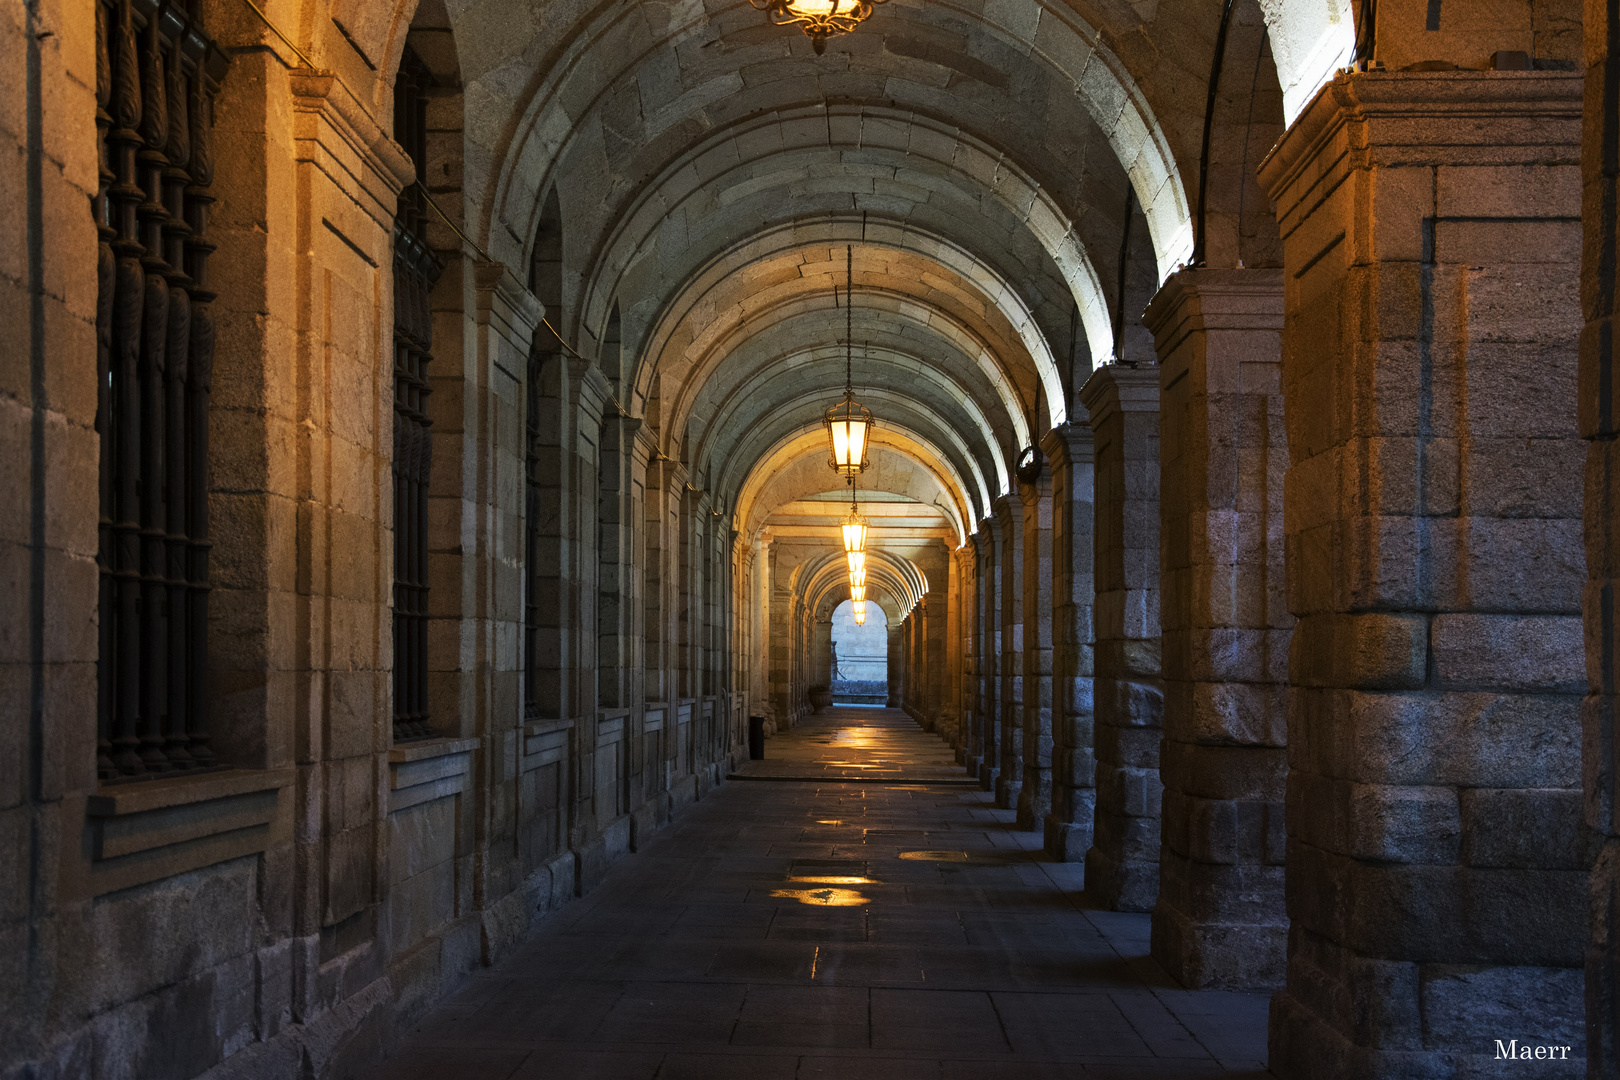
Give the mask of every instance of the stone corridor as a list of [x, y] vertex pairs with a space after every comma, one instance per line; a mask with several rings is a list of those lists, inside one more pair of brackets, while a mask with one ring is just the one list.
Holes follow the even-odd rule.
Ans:
[[769, 743], [769, 759], [744, 766], [743, 775], [775, 778], [819, 764], [839, 773], [870, 766], [888, 782], [735, 780], [713, 790], [633, 858], [619, 863], [590, 895], [556, 915], [520, 952], [485, 972], [424, 1019], [368, 1080], [917, 1080], [1150, 1080], [1269, 1076], [1264, 1070], [1266, 995], [1183, 990], [1148, 957], [1148, 916], [1088, 909], [1078, 865], [1046, 861], [1037, 835], [1013, 829], [1013, 813], [936, 767], [949, 750], [896, 709], [831, 709]]
[[365, 1077], [962, 1078], [1274, 1076], [1278, 1080], [1620, 1080], [1620, 0], [11, 0], [0, 11], [0, 391], [0, 1080], [361, 1080]]

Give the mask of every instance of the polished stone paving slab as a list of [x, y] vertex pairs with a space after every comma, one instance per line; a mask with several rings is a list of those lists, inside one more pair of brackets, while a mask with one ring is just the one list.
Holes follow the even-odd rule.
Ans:
[[756, 780], [850, 779], [868, 783], [928, 781], [953, 786], [978, 786], [956, 762], [951, 748], [942, 740], [924, 731], [901, 710], [858, 706], [829, 706], [821, 713], [808, 716], [795, 727], [766, 741], [766, 760], [745, 762], [734, 772], [733, 779]]
[[[451, 1077], [461, 1080], [814, 1080], [975, 1080], [1264, 1078], [1266, 996], [1181, 990], [1148, 956], [1148, 916], [1087, 910], [1078, 865], [1041, 862], [1039, 833], [1019, 832], [985, 792], [925, 782], [872, 784], [820, 781], [726, 784], [690, 807], [640, 853], [617, 864], [595, 890], [558, 914], [535, 940], [428, 1014], [370, 1076], [380, 1080]], [[943, 745], [894, 710], [883, 710], [881, 739], [859, 731], [822, 749], [846, 760], [854, 743], [871, 738], [861, 760], [933, 765]], [[798, 732], [799, 739], [838, 726], [832, 715]]]

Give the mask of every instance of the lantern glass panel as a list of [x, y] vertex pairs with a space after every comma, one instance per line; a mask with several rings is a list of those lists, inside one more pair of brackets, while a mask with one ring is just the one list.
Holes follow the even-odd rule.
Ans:
[[842, 524], [842, 534], [845, 553], [851, 552], [864, 551], [868, 532], [868, 524], [864, 519], [853, 515]]

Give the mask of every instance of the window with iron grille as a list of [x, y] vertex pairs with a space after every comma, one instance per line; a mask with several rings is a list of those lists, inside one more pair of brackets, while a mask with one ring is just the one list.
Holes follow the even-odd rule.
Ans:
[[98, 775], [104, 783], [216, 768], [208, 733], [208, 415], [215, 335], [206, 263], [214, 249], [207, 235], [214, 167], [211, 140], [213, 103], [228, 62], [199, 24], [200, 1], [96, 0], [96, 121], [101, 166], [93, 210], [99, 234], [97, 335], [100, 502], [99, 542]]
[[[561, 513], [560, 403], [548, 380], [557, 380], [555, 365], [562, 361], [551, 329], [543, 328], [534, 336], [525, 383], [524, 648], [524, 718], [558, 717], [560, 685], [556, 680], [564, 646], [560, 616], [560, 593], [567, 583], [560, 578], [559, 552], [554, 543], [548, 548], [542, 522], [555, 529]], [[562, 239], [558, 197], [554, 189], [544, 201], [531, 256], [528, 284], [554, 326], [560, 318], [562, 270]]]
[[[394, 230], [394, 620], [394, 738], [396, 742], [434, 735], [428, 700], [428, 498], [432, 463], [431, 422], [426, 404], [431, 393], [427, 372], [432, 350], [431, 293], [443, 268], [426, 239], [426, 199], [421, 187], [412, 185], [401, 194]], [[432, 80], [426, 66], [410, 47], [405, 49], [394, 91], [394, 137], [412, 158], [419, 179], [425, 175], [427, 152], [427, 90]]]

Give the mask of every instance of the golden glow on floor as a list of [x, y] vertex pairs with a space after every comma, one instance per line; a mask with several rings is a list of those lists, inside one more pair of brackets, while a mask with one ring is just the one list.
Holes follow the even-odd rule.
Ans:
[[772, 898], [791, 899], [810, 906], [821, 906], [838, 907], [859, 906], [870, 903], [870, 899], [855, 890], [829, 887], [811, 890], [778, 889], [772, 892]]

